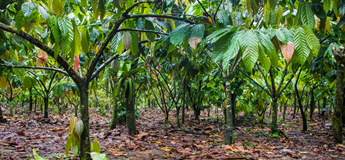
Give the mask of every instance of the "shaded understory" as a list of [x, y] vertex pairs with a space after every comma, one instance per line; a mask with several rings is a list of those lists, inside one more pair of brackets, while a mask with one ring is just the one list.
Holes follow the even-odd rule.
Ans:
[[[255, 117], [247, 116], [239, 116], [236, 121], [240, 122], [235, 129], [236, 136], [234, 140], [235, 144], [231, 146], [225, 146], [221, 144], [223, 140], [225, 126], [220, 118], [218, 124], [215, 117], [207, 118], [207, 112], [203, 112], [200, 117], [200, 121], [195, 121], [191, 110], [187, 112], [186, 123], [182, 125], [183, 131], [176, 126], [175, 119], [171, 119], [165, 122], [161, 110], [141, 109], [141, 116], [137, 121], [137, 129], [140, 133], [135, 136], [129, 136], [124, 123], [118, 125], [116, 129], [109, 131], [110, 112], [105, 116], [101, 116], [94, 109], [90, 109], [90, 132], [91, 137], [97, 136], [99, 141], [102, 153], [108, 153], [108, 159], [128, 158], [132, 159], [167, 158], [179, 159], [186, 158], [201, 158], [205, 159], [228, 158], [267, 159], [278, 158], [291, 159], [295, 158], [299, 159], [303, 158], [310, 159], [329, 159], [334, 158], [345, 159], [345, 145], [338, 145], [333, 142], [333, 134], [329, 126], [330, 122], [327, 117], [320, 116], [316, 113], [313, 121], [308, 122], [309, 127], [306, 133], [301, 132], [302, 126], [302, 119], [298, 116], [292, 120], [292, 113], [289, 109], [286, 116], [287, 120], [279, 123], [280, 128], [286, 136], [286, 138], [270, 136], [269, 123], [263, 124], [258, 123]], [[25, 159], [32, 157], [32, 148], [34, 148], [40, 156], [52, 159], [56, 159], [67, 157], [72, 157], [72, 151], [66, 156], [64, 155], [65, 145], [70, 116], [74, 114], [73, 112], [66, 112], [65, 116], [52, 115], [51, 119], [43, 119], [43, 113], [39, 112], [30, 112], [26, 111], [17, 113], [14, 117], [8, 117], [7, 111], [4, 116], [10, 121], [6, 124], [0, 123], [0, 159]], [[169, 117], [175, 117], [173, 111]], [[278, 119], [283, 116], [280, 112]], [[214, 110], [210, 116], [215, 115]]]

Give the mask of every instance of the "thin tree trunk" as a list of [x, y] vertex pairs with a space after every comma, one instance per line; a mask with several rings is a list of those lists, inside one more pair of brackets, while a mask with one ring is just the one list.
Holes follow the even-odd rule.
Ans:
[[44, 97], [43, 100], [44, 98], [44, 118], [48, 118], [48, 97]]
[[176, 105], [176, 111], [177, 109], [176, 113], [177, 111], [176, 118], [178, 128], [181, 128], [180, 119], [179, 117], [180, 113], [180, 107], [177, 107]]
[[236, 94], [232, 94], [232, 100], [231, 98], [232, 103], [232, 107], [231, 105], [232, 110], [232, 114], [233, 126], [236, 126], [236, 117], [235, 119], [236, 115], [235, 113], [236, 101], [236, 97], [237, 95]]
[[106, 90], [105, 94], [107, 102], [105, 108], [107, 111], [109, 109], [108, 98], [108, 94], [109, 86], [108, 77], [106, 80]]
[[232, 99], [231, 92], [230, 87], [231, 89], [231, 83], [227, 76], [225, 79], [225, 91], [227, 100], [226, 109], [226, 133], [224, 139], [224, 144], [232, 144], [232, 142], [233, 136], [232, 138], [233, 130], [233, 126], [232, 105]]
[[336, 60], [337, 66], [337, 80], [336, 85], [335, 102], [334, 111], [332, 119], [332, 127], [334, 135], [335, 141], [338, 143], [343, 143], [342, 126], [342, 119], [343, 121], [342, 115], [343, 111], [342, 110], [343, 105], [344, 85], [344, 58], [344, 48], [340, 49], [342, 50], [334, 50], [333, 53]]
[[89, 82], [86, 81], [88, 80], [83, 79], [78, 86], [80, 91], [80, 104], [81, 120], [82, 120], [84, 125], [84, 129], [81, 135], [80, 146], [79, 158], [82, 159], [91, 159], [90, 152], [90, 144], [91, 146], [89, 135], [89, 110], [88, 106], [89, 90]]
[[117, 114], [117, 104], [116, 101], [113, 107], [113, 112], [110, 128], [110, 130], [115, 129], [117, 124], [117, 117], [118, 119]]
[[94, 93], [96, 101], [96, 106], [100, 107], [100, 106], [97, 95], [97, 91], [95, 90], [94, 89]]
[[313, 113], [315, 109], [315, 101], [314, 92], [315, 91], [311, 90], [311, 95], [310, 106], [310, 110], [309, 119], [312, 120], [313, 120]]
[[29, 91], [30, 95], [29, 104], [29, 110], [32, 111], [32, 88], [30, 88]]
[[271, 129], [272, 133], [276, 133], [278, 131], [277, 127], [278, 129], [277, 121], [278, 115], [277, 117], [278, 113], [278, 105], [277, 101], [278, 99], [276, 91], [274, 78], [274, 74], [272, 69], [269, 70], [271, 81], [272, 90], [271, 94], [272, 102], [272, 106], [271, 110], [273, 110], [272, 116]]
[[286, 115], [287, 105], [287, 102], [285, 102], [283, 108], [284, 106], [283, 110], [284, 108], [283, 113], [283, 118], [285, 122], [286, 117], [285, 119]]
[[[129, 97], [129, 87], [128, 87], [126, 92], [125, 94], [125, 98], [127, 99], [125, 103], [126, 103], [126, 122], [128, 129], [129, 134], [131, 135], [135, 135], [136, 133], [136, 125], [135, 108], [135, 104], [134, 102], [135, 98], [133, 95], [131, 102], [128, 101]], [[134, 96], [134, 93], [133, 94]]]

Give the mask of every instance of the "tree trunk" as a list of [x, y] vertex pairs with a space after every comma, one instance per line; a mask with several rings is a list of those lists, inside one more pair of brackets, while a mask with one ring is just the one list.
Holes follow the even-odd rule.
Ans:
[[[278, 131], [277, 118], [278, 120], [277, 114], [278, 116], [278, 107], [277, 98], [273, 97], [272, 98], [272, 106], [271, 110], [273, 111], [272, 114], [272, 118], [271, 129], [272, 133], [274, 133]], [[274, 87], [275, 86], [271, 87], [274, 88]]]
[[44, 101], [44, 118], [48, 118], [48, 97], [44, 97], [43, 99]]
[[194, 113], [195, 120], [199, 120], [200, 112], [200, 108], [198, 107], [194, 104], [193, 103]]
[[84, 125], [84, 129], [81, 135], [80, 146], [79, 158], [82, 159], [91, 159], [90, 152], [90, 144], [91, 146], [89, 135], [89, 110], [88, 106], [89, 90], [89, 82], [88, 82], [84, 79], [83, 79], [78, 86], [80, 93], [80, 104], [81, 120], [82, 120]]
[[313, 120], [313, 113], [315, 109], [315, 101], [314, 92], [315, 91], [311, 90], [311, 94], [310, 105], [310, 110], [309, 119], [312, 120]]
[[226, 113], [226, 133], [224, 139], [224, 144], [232, 144], [233, 124], [233, 116], [232, 111], [233, 113], [232, 106], [232, 99], [231, 92], [230, 87], [231, 89], [231, 84], [229, 79], [225, 78], [225, 91], [227, 100]]
[[115, 129], [117, 124], [117, 117], [118, 119], [117, 114], [117, 104], [116, 101], [113, 107], [113, 112], [110, 128], [110, 130]]
[[11, 116], [12, 118], [13, 114], [13, 105], [14, 105], [11, 100], [8, 101], [9, 109], [9, 116]]
[[29, 89], [30, 94], [29, 103], [29, 110], [32, 111], [32, 88]]
[[151, 108], [151, 100], [149, 98], [147, 104], [148, 104], [148, 108]]
[[[126, 122], [128, 129], [129, 134], [131, 135], [135, 135], [136, 133], [136, 124], [135, 107], [135, 101], [134, 103], [135, 98], [133, 95], [131, 102], [128, 101], [129, 97], [129, 88], [128, 86], [125, 96], [126, 100], [125, 104], [126, 102]], [[133, 94], [134, 96], [134, 93]]]
[[320, 100], [318, 98], [318, 114], [320, 114], [321, 113], [320, 108]]
[[179, 114], [180, 116], [180, 107], [177, 107], [176, 105], [176, 112], [177, 112], [176, 116], [176, 120], [177, 122], [176, 121], [178, 128], [181, 128]]
[[303, 109], [302, 101], [301, 97], [300, 97], [297, 89], [297, 85], [295, 85], [296, 96], [298, 101], [298, 105], [300, 110], [303, 122], [303, 130], [304, 132], [307, 131], [307, 122], [305, 112]]
[[107, 102], [105, 108], [107, 111], [109, 109], [108, 98], [108, 94], [109, 86], [108, 77], [106, 80], [106, 90], [105, 94]]
[[287, 102], [285, 102], [283, 108], [284, 106], [283, 110], [284, 108], [283, 113], [283, 118], [285, 122], [286, 111], [287, 109]]
[[95, 90], [94, 89], [94, 93], [96, 101], [96, 108], [97, 106], [100, 107], [100, 103], [99, 103], [97, 95], [97, 91]]
[[343, 53], [339, 54], [340, 55], [335, 55], [337, 66], [337, 80], [336, 85], [335, 102], [334, 111], [332, 119], [332, 127], [334, 134], [335, 141], [338, 143], [343, 143], [342, 126], [342, 116], [343, 98], [342, 100], [344, 93], [344, 70]]
[[295, 118], [297, 106], [296, 95], [294, 95], [294, 105], [293, 118]]
[[236, 101], [236, 97], [237, 95], [236, 94], [232, 94], [232, 100], [231, 98], [232, 102], [232, 107], [231, 105], [232, 110], [232, 114], [233, 126], [236, 126], [236, 117], [235, 119], [236, 115], [235, 113]]

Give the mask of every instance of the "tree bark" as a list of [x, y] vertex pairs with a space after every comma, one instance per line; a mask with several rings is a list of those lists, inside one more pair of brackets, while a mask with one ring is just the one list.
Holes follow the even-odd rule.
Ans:
[[273, 111], [272, 115], [271, 130], [272, 133], [276, 133], [278, 131], [277, 127], [278, 129], [277, 121], [278, 109], [278, 105], [277, 101], [278, 99], [276, 91], [274, 78], [274, 74], [272, 69], [269, 70], [271, 81], [272, 90], [271, 94], [272, 102], [272, 106], [271, 110]]
[[310, 106], [310, 110], [309, 119], [312, 120], [313, 120], [313, 113], [315, 109], [315, 101], [314, 92], [312, 89], [311, 91]]
[[176, 121], [178, 128], [181, 128], [179, 114], [180, 116], [180, 107], [177, 107], [176, 105], [176, 112], [177, 112], [176, 116], [176, 120], [177, 122]]
[[335, 142], [339, 143], [343, 143], [342, 126], [342, 109], [343, 105], [344, 85], [344, 61], [345, 57], [344, 53], [344, 49], [341, 50], [334, 50], [333, 53], [336, 60], [337, 66], [337, 80], [336, 85], [335, 102], [334, 111], [332, 119], [332, 127], [334, 134]]
[[87, 80], [83, 79], [82, 80], [77, 87], [79, 87], [80, 95], [80, 103], [81, 109], [80, 107], [81, 116], [81, 120], [82, 120], [84, 125], [84, 129], [81, 135], [80, 146], [79, 158], [82, 159], [91, 159], [90, 152], [90, 147], [89, 128], [89, 110], [88, 106], [89, 90], [89, 83]]
[[108, 94], [109, 86], [108, 77], [106, 80], [106, 90], [105, 94], [107, 102], [105, 108], [107, 111], [109, 109], [108, 98]]
[[3, 122], [5, 121], [2, 114], [1, 105], [0, 108], [0, 122], [4, 123]]
[[29, 105], [29, 110], [32, 111], [32, 88], [29, 89], [30, 94]]
[[286, 113], [287, 107], [287, 102], [285, 102], [283, 108], [283, 118], [285, 122]]
[[128, 128], [128, 131], [130, 135], [135, 135], [136, 133], [136, 123], [135, 108], [135, 104], [134, 99], [135, 101], [134, 92], [133, 95], [131, 102], [128, 101], [129, 97], [129, 88], [128, 86], [126, 93], [125, 92], [126, 103], [125, 101], [126, 105], [126, 124]]
[[43, 99], [44, 101], [44, 118], [48, 118], [48, 97], [44, 97]]
[[225, 81], [225, 91], [227, 100], [226, 113], [226, 133], [224, 139], [224, 144], [232, 144], [232, 142], [233, 136], [232, 138], [233, 130], [233, 116], [232, 111], [233, 113], [232, 106], [232, 99], [231, 92], [230, 87], [231, 89], [231, 84], [230, 80], [226, 78]]
[[117, 124], [117, 117], [118, 119], [117, 114], [117, 104], [115, 101], [113, 108], [113, 112], [110, 128], [110, 130], [115, 129]]

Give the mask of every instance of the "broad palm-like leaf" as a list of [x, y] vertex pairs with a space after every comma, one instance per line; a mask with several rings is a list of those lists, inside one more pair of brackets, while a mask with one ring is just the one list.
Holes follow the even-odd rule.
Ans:
[[247, 68], [247, 69], [251, 70], [254, 66], [258, 59], [259, 55], [259, 41], [257, 37], [253, 32], [252, 30], [249, 30], [244, 32], [239, 36], [241, 36], [240, 43], [241, 48], [242, 52], [242, 58], [244, 63]]
[[304, 64], [310, 53], [310, 49], [307, 44], [306, 42], [306, 38], [305, 33], [303, 28], [300, 27], [296, 29], [293, 35], [294, 35], [295, 48], [295, 54], [293, 55], [296, 55], [298, 59], [299, 63]]
[[318, 39], [315, 35], [312, 29], [308, 26], [304, 25], [303, 28], [305, 32], [307, 43], [311, 49], [313, 54], [316, 56], [318, 55], [320, 48], [321, 47]]

